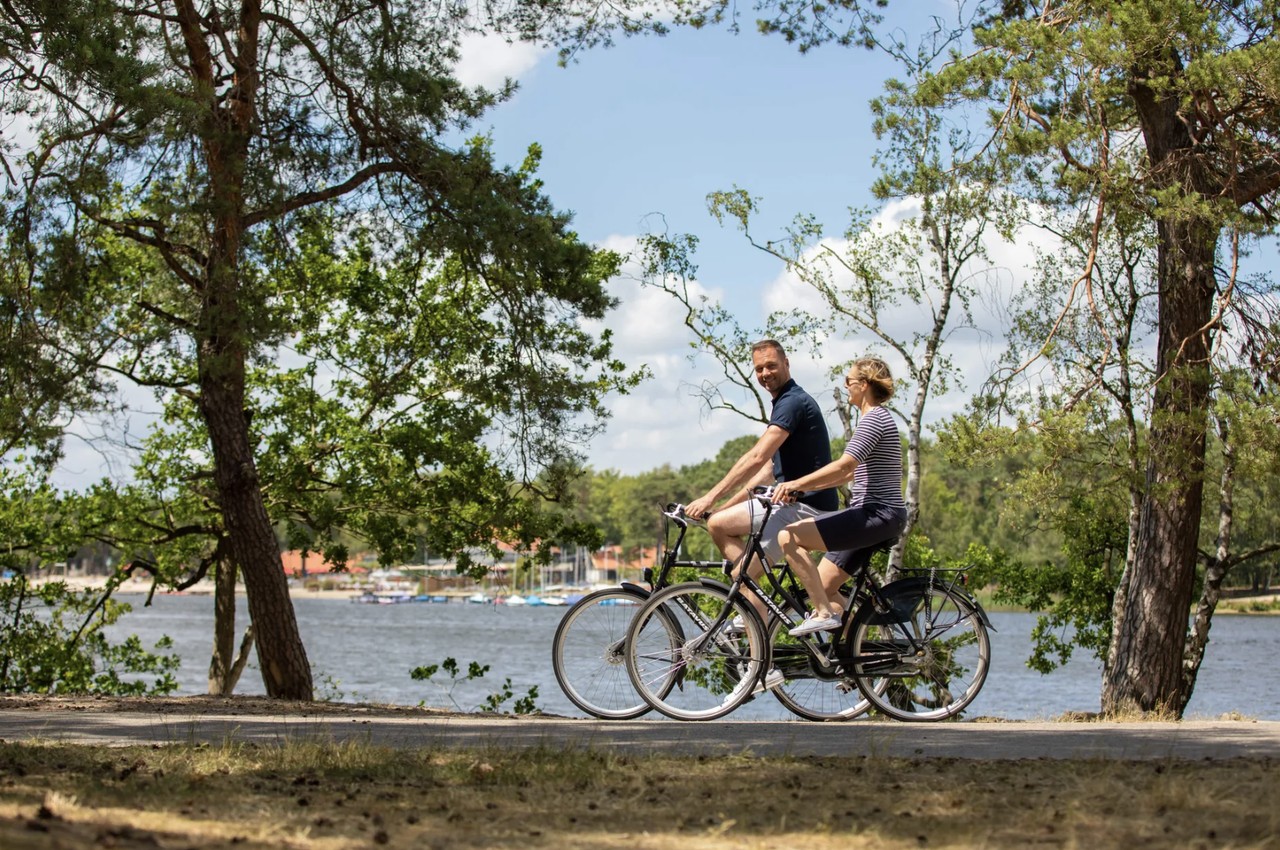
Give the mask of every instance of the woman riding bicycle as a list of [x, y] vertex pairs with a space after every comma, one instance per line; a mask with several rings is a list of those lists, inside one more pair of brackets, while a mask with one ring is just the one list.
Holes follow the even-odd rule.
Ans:
[[[899, 537], [906, 525], [907, 511], [901, 492], [902, 470], [901, 440], [895, 419], [884, 405], [893, 395], [894, 383], [887, 365], [877, 357], [864, 357], [854, 362], [845, 379], [850, 404], [860, 410], [859, 422], [841, 457], [811, 474], [775, 486], [774, 501], [791, 502], [802, 492], [854, 482], [848, 508], [817, 517], [794, 522], [781, 531], [777, 539], [787, 561], [804, 585], [814, 607], [803, 624], [790, 631], [793, 636], [840, 627], [839, 589], [846, 579], [865, 566], [874, 546]], [[807, 550], [820, 550], [827, 552], [819, 567], [815, 567]]]

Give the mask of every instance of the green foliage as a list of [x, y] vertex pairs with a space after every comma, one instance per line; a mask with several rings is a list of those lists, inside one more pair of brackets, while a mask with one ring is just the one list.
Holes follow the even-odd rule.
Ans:
[[136, 635], [130, 635], [121, 642], [113, 644], [104, 632], [132, 608], [92, 591], [76, 591], [55, 580], [33, 585], [22, 572], [0, 583], [0, 691], [8, 693], [47, 693], [125, 695], [167, 695], [178, 688], [173, 675], [179, 664], [178, 656], [159, 654], [173, 647], [167, 636], [156, 643], [156, 654], [146, 650]]
[[[960, 460], [961, 471], [985, 469], [976, 486], [991, 496], [982, 510], [989, 524], [980, 546], [970, 546], [969, 560], [978, 565], [972, 576], [976, 585], [994, 587], [993, 601], [1042, 613], [1032, 633], [1033, 649], [1029, 665], [1045, 674], [1068, 660], [1077, 646], [1105, 661], [1110, 644], [1113, 595], [1122, 573], [1129, 536], [1129, 480], [1123, 451], [1117, 462], [1114, 450], [1118, 424], [1105, 422], [1098, 426], [1079, 410], [1076, 415], [1047, 416], [1036, 429], [1019, 430], [995, 428], [968, 418], [954, 420], [941, 434], [949, 458]], [[936, 476], [946, 482], [947, 472]]]
[[110, 598], [114, 587], [78, 591], [40, 574], [40, 567], [71, 560], [87, 541], [101, 540], [101, 533], [127, 510], [126, 502], [111, 488], [93, 488], [84, 493], [61, 494], [48, 485], [38, 468], [0, 468], [0, 538], [7, 544], [0, 554], [0, 567], [6, 576], [0, 587], [0, 691], [13, 692], [95, 693], [133, 695], [170, 693], [178, 686], [172, 674], [178, 668], [178, 656], [164, 653], [172, 646], [165, 637], [149, 652], [132, 634], [117, 643], [106, 634], [131, 608]]
[[1003, 556], [990, 558], [975, 574], [978, 581], [995, 586], [993, 600], [1041, 613], [1031, 635], [1033, 648], [1027, 665], [1044, 674], [1069, 661], [1075, 647], [1091, 652], [1096, 659], [1105, 661], [1110, 646], [1112, 603], [1128, 538], [1128, 525], [1124, 512], [1117, 513], [1108, 501], [1077, 493], [1058, 515], [1065, 559], [1053, 563], [1006, 560]]
[[15, 306], [0, 317], [15, 354], [0, 357], [0, 386], [34, 407], [0, 411], [0, 450], [31, 444], [48, 456], [70, 414], [104, 403], [114, 378], [152, 390], [166, 417], [149, 440], [126, 510], [104, 538], [138, 550], [169, 580], [181, 562], [197, 573], [231, 550], [247, 583], [253, 616], [279, 618], [257, 638], [270, 694], [307, 698], [312, 687], [270, 536], [280, 526], [291, 543], [341, 563], [353, 535], [390, 562], [423, 549], [457, 555], [461, 568], [481, 573], [498, 540], [532, 550], [548, 540], [592, 538], [562, 510], [586, 440], [602, 427], [604, 397], [639, 380], [611, 357], [610, 334], [595, 327], [614, 303], [604, 286], [620, 260], [581, 241], [541, 189], [536, 144], [516, 167], [496, 162], [488, 138], [467, 136], [469, 125], [515, 88], [469, 89], [453, 77], [460, 40], [476, 26], [524, 39], [565, 36], [575, 31], [576, 9], [503, 4], [468, 14], [425, 15], [412, 3], [352, 4], [319, 0], [303, 7], [218, 4], [194, 14], [139, 14], [135, 3], [70, 2], [0, 7], [0, 112], [23, 115], [33, 140], [29, 156], [6, 159], [6, 256], [21, 260], [0, 286]]
[[[1280, 403], [1273, 389], [1275, 379], [1261, 380], [1246, 370], [1233, 370], [1220, 376], [1221, 387], [1215, 395], [1215, 417], [1219, 424], [1218, 432], [1210, 434], [1206, 481], [1220, 480], [1229, 454], [1232, 470], [1230, 547], [1232, 562], [1228, 584], [1262, 590], [1272, 587], [1280, 570], [1280, 540], [1276, 535], [1275, 506], [1280, 503], [1280, 430], [1275, 426], [1280, 419]], [[1221, 531], [1221, 519], [1216, 510], [1206, 510], [1200, 533], [1203, 551], [1215, 553], [1217, 538]]]
[[[413, 680], [427, 682], [437, 687], [456, 709], [463, 710], [454, 696], [454, 690], [460, 685], [483, 678], [490, 668], [475, 661], [469, 663], [466, 674], [459, 678], [460, 667], [456, 659], [449, 657], [439, 663], [416, 667], [409, 674]], [[475, 709], [497, 713], [501, 711], [501, 707], [514, 696], [511, 678], [507, 677], [498, 691], [488, 695]], [[536, 704], [538, 689], [536, 685], [530, 687], [524, 696], [517, 698], [513, 705], [513, 713], [518, 715], [537, 713], [539, 709]], [[441, 669], [449, 675], [449, 681], [443, 684], [432, 680]]]
[[81, 329], [90, 322], [97, 306], [67, 286], [50, 291], [30, 287], [31, 264], [25, 253], [6, 241], [0, 241], [0, 457], [11, 457], [20, 452], [19, 462], [30, 460], [46, 470], [61, 456], [62, 425], [71, 411], [96, 409], [101, 404], [96, 400], [104, 386], [100, 377], [81, 368], [81, 347], [92, 349], [100, 344], [96, 336], [85, 339], [65, 337], [62, 329], [68, 325]]
[[[456, 262], [425, 270], [415, 255], [380, 261], [374, 254], [368, 233], [355, 232], [355, 244], [344, 250], [330, 222], [321, 219], [300, 234], [301, 254], [284, 258], [275, 275], [294, 279], [293, 350], [304, 360], [298, 368], [261, 367], [254, 375], [261, 392], [253, 423], [262, 440], [261, 466], [272, 517], [282, 522], [290, 546], [321, 551], [333, 562], [344, 559], [343, 534], [356, 536], [388, 563], [409, 561], [423, 547], [436, 554], [457, 554], [461, 570], [472, 566], [476, 551], [495, 556], [498, 540], [532, 548], [537, 541], [590, 542], [594, 532], [575, 523], [552, 503], [574, 499], [575, 443], [592, 434], [605, 414], [599, 403], [605, 390], [623, 388], [637, 378], [608, 357], [607, 337], [600, 342], [561, 317], [566, 307], [518, 279], [495, 300], [494, 277], [478, 277]], [[616, 256], [598, 253], [589, 277], [597, 283], [616, 269]]]

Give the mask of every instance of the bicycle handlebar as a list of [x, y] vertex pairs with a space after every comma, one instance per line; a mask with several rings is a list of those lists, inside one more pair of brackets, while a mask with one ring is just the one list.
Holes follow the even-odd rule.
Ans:
[[686, 514], [686, 506], [679, 503], [668, 503], [662, 511], [663, 515], [680, 524], [685, 525], [691, 522], [697, 523], [705, 521], [705, 517], [698, 519], [694, 519]]
[[[711, 515], [710, 510], [705, 517], [694, 519], [686, 514], [686, 505], [679, 503], [671, 502], [666, 505], [662, 512], [667, 517], [678, 522], [703, 522]], [[763, 503], [771, 503], [776, 485], [754, 485], [751, 491], [751, 497]], [[797, 498], [806, 494], [797, 492]]]
[[[756, 485], [752, 491], [752, 496], [763, 502], [772, 502], [774, 493], [778, 486], [786, 482], [778, 482], [778, 484], [772, 485]], [[793, 499], [797, 501], [808, 494], [812, 491], [793, 491]]]

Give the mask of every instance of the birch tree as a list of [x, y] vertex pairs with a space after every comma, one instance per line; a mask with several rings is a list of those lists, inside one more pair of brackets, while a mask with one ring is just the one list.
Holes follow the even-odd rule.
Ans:
[[[929, 103], [967, 99], [992, 105], [992, 152], [1007, 158], [1030, 193], [1067, 200], [1090, 198], [1099, 218], [1113, 205], [1141, 210], [1156, 231], [1157, 339], [1143, 498], [1131, 565], [1120, 580], [1113, 612], [1113, 636], [1102, 701], [1105, 710], [1177, 711], [1183, 700], [1183, 643], [1195, 582], [1212, 380], [1211, 352], [1240, 295], [1216, 266], [1224, 233], [1269, 233], [1280, 177], [1277, 153], [1278, 59], [1274, 8], [1268, 2], [1217, 3], [1183, 0], [1179, 2], [1089, 3], [1008, 4], [973, 31], [975, 46], [920, 89]], [[1089, 284], [1088, 266], [1063, 285], [1078, 289]], [[1120, 154], [1135, 146], [1135, 158]]]
[[[987, 242], [1012, 232], [1017, 201], [1001, 191], [993, 174], [974, 164], [974, 137], [942, 110], [921, 106], [911, 92], [963, 34], [962, 26], [937, 22], [911, 46], [904, 37], [869, 38], [866, 43], [894, 58], [906, 79], [887, 81], [884, 93], [871, 102], [875, 131], [882, 144], [872, 159], [881, 171], [873, 191], [883, 201], [901, 201], [912, 211], [887, 222], [878, 210], [857, 210], [839, 239], [827, 238], [823, 224], [811, 215], [800, 215], [775, 239], [758, 234], [754, 226], [762, 201], [743, 189], [713, 192], [707, 201], [717, 222], [735, 224], [752, 247], [780, 261], [821, 302], [822, 310], [792, 309], [769, 317], [767, 333], [804, 345], [836, 375], [849, 364], [832, 361], [828, 340], [869, 338], [868, 351], [890, 352], [905, 364], [906, 374], [898, 376], [908, 400], [892, 408], [905, 423], [907, 436], [905, 497], [909, 522], [889, 561], [894, 569], [902, 565], [903, 543], [920, 516], [921, 440], [928, 401], [933, 394], [947, 392], [960, 378], [944, 344], [965, 328], [977, 336], [972, 307], [974, 296], [995, 289]], [[668, 262], [651, 264], [651, 269], [666, 272], [666, 286], [702, 324], [694, 332], [722, 365], [728, 352], [738, 355], [747, 336], [714, 307], [692, 304], [685, 283], [680, 290], [669, 282], [688, 280], [688, 270]], [[835, 403], [850, 437], [853, 428], [843, 393], [835, 392]], [[686, 256], [697, 242], [687, 242], [677, 256]], [[726, 366], [736, 385], [748, 383]], [[925, 319], [919, 327], [912, 327], [917, 314]], [[732, 328], [732, 334], [717, 334], [719, 328]]]

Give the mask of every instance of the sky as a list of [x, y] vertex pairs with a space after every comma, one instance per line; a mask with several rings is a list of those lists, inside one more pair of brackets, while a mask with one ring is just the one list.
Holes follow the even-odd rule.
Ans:
[[[556, 207], [573, 212], [576, 231], [588, 242], [627, 253], [640, 235], [651, 232], [692, 233], [699, 238], [697, 285], [709, 298], [730, 308], [743, 328], [760, 328], [771, 311], [819, 304], [776, 261], [750, 245], [733, 224], [719, 225], [706, 208], [709, 192], [741, 188], [764, 202], [753, 233], [775, 237], [796, 214], [814, 214], [830, 235], [839, 237], [849, 220], [849, 208], [870, 206], [874, 147], [869, 103], [895, 69], [882, 55], [858, 48], [821, 48], [803, 55], [779, 38], [714, 30], [685, 31], [666, 36], [624, 39], [611, 48], [585, 51], [567, 68], [528, 46], [507, 49], [492, 43], [470, 45], [458, 72], [465, 83], [493, 85], [505, 75], [518, 80], [520, 90], [474, 129], [490, 134], [499, 159], [517, 164], [532, 141], [543, 147], [540, 177]], [[678, 466], [713, 458], [726, 439], [762, 432], [762, 426], [730, 412], [710, 412], [692, 388], [721, 373], [706, 355], [690, 358], [692, 339], [671, 296], [638, 286], [632, 269], [610, 285], [621, 306], [606, 323], [615, 334], [617, 356], [632, 366], [646, 365], [654, 377], [627, 397], [613, 398], [608, 429], [587, 448], [591, 466], [633, 474], [667, 464]], [[793, 377], [824, 404], [833, 433], [839, 432], [830, 371], [870, 348], [871, 339], [829, 339], [821, 363], [802, 353], [792, 358]], [[996, 352], [996, 333], [959, 333], [949, 344], [965, 349], [959, 356], [975, 387]], [[931, 406], [935, 419], [962, 408], [967, 396], [955, 393]], [[907, 334], [927, 328], [925, 314], [912, 310], [899, 318], [899, 329]], [[887, 218], [910, 211], [900, 205], [884, 210]]]
[[[622, 38], [614, 47], [582, 51], [571, 65], [561, 66], [551, 51], [489, 39], [468, 42], [456, 73], [463, 83], [497, 88], [506, 77], [518, 81], [518, 91], [468, 129], [468, 135], [489, 134], [498, 161], [518, 166], [533, 142], [543, 150], [539, 176], [555, 207], [573, 214], [573, 229], [587, 242], [628, 254], [642, 233], [695, 233], [699, 239], [697, 288], [714, 301], [728, 305], [744, 328], [761, 328], [769, 312], [797, 305], [797, 289], [780, 264], [749, 245], [733, 226], [720, 226], [707, 211], [707, 193], [739, 187], [764, 200], [758, 232], [772, 236], [799, 213], [813, 213], [835, 234], [843, 233], [850, 208], [871, 204], [873, 138], [868, 104], [892, 69], [881, 56], [859, 48], [824, 48], [802, 55], [779, 38], [713, 29], [677, 31], [667, 36]], [[721, 374], [716, 363], [690, 349], [692, 339], [671, 296], [639, 285], [632, 265], [608, 285], [620, 304], [604, 323], [615, 333], [615, 356], [634, 368], [647, 367], [653, 377], [626, 397], [611, 397], [608, 428], [583, 449], [592, 468], [634, 474], [669, 464], [677, 467], [714, 457], [727, 439], [762, 432], [762, 425], [729, 412], [710, 413], [692, 388]], [[105, 475], [119, 481], [128, 478], [128, 455], [97, 440], [72, 438], [54, 481], [73, 488]], [[839, 431], [829, 368], [866, 350], [865, 340], [831, 340], [829, 362], [792, 357], [793, 377], [825, 404], [833, 434]], [[76, 430], [90, 439], [124, 427], [141, 437], [157, 404], [126, 392], [131, 412], [109, 423], [77, 423]]]
[[[519, 90], [469, 129], [490, 136], [498, 160], [517, 166], [532, 143], [541, 145], [544, 190], [558, 209], [571, 212], [578, 235], [593, 244], [627, 253], [646, 232], [693, 233], [699, 238], [697, 290], [731, 310], [743, 328], [761, 328], [772, 310], [819, 307], [813, 294], [788, 275], [782, 264], [749, 245], [733, 225], [718, 225], [707, 209], [708, 193], [740, 187], [763, 201], [753, 232], [775, 237], [796, 214], [813, 214], [833, 238], [843, 234], [851, 208], [878, 206], [870, 193], [875, 147], [869, 104], [896, 69], [883, 55], [858, 48], [822, 47], [803, 55], [780, 38], [757, 35], [748, 24], [739, 35], [718, 28], [621, 39], [614, 47], [583, 50], [567, 68], [558, 65], [552, 52], [491, 39], [467, 43], [457, 75], [466, 84], [496, 86], [510, 76]], [[591, 467], [635, 474], [667, 464], [677, 467], [713, 458], [728, 439], [762, 432], [762, 425], [729, 412], [709, 412], [694, 387], [721, 374], [717, 364], [694, 350], [671, 296], [639, 286], [633, 266], [609, 284], [620, 305], [604, 323], [614, 332], [615, 355], [633, 368], [646, 366], [653, 377], [626, 397], [611, 397], [608, 428], [584, 449]], [[959, 411], [987, 375], [1002, 346], [1004, 318], [995, 302], [978, 304], [976, 328], [957, 328], [945, 343], [964, 376], [963, 387], [930, 399], [925, 427]], [[791, 358], [793, 376], [824, 405], [832, 432], [839, 433], [831, 370], [874, 348], [869, 336], [826, 339], [820, 363], [802, 352]], [[990, 243], [997, 284], [1005, 294], [1017, 286], [1031, 259], [1027, 244]], [[73, 440], [59, 477], [80, 482], [103, 462], [91, 446]], [[915, 306], [900, 308], [888, 320], [900, 338], [928, 329], [929, 316]], [[879, 208], [886, 222], [911, 214], [910, 203], [892, 202]], [[923, 0], [908, 7], [919, 18], [925, 8], [946, 9], [946, 0]], [[118, 477], [127, 466], [117, 461], [107, 472]], [[890, 354], [886, 359], [899, 376], [902, 362]]]

